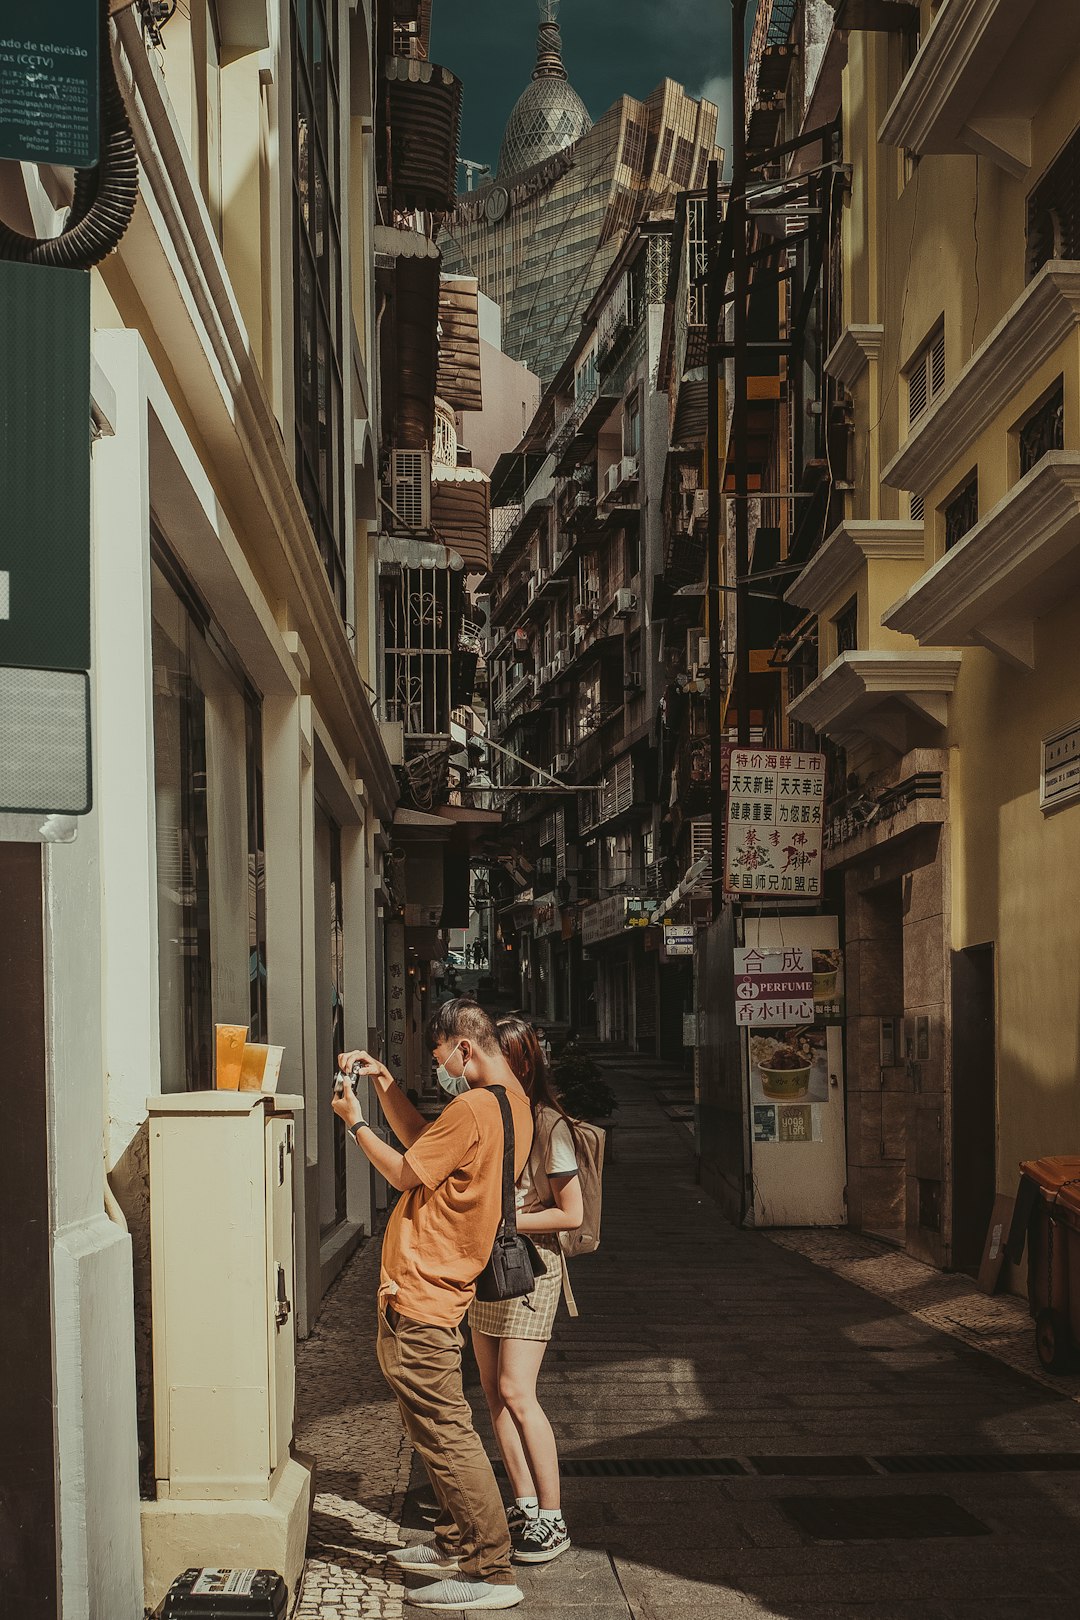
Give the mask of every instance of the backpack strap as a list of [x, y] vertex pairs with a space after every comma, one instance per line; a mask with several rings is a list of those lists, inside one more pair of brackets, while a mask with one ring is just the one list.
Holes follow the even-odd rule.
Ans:
[[515, 1133], [513, 1119], [504, 1086], [494, 1085], [489, 1088], [497, 1100], [502, 1118], [504, 1145], [502, 1168], [502, 1212], [500, 1233], [517, 1231], [514, 1161], [515, 1153]]

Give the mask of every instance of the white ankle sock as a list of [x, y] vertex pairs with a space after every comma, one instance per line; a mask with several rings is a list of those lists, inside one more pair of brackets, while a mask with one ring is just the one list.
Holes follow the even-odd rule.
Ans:
[[552, 1522], [562, 1520], [562, 1513], [561, 1508], [557, 1509], [549, 1509], [537, 1508], [538, 1515], [541, 1520]]
[[524, 1496], [515, 1499], [516, 1506], [531, 1516], [535, 1516], [538, 1510], [538, 1499], [533, 1496]]

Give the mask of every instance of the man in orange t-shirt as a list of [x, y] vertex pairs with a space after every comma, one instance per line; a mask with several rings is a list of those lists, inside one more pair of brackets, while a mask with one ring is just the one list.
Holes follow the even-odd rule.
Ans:
[[493, 1021], [476, 1003], [460, 997], [438, 1007], [427, 1030], [443, 1088], [452, 1099], [435, 1122], [428, 1124], [397, 1086], [389, 1070], [365, 1052], [351, 1052], [338, 1059], [344, 1073], [358, 1063], [374, 1083], [383, 1111], [407, 1151], [400, 1155], [367, 1122], [350, 1087], [332, 1105], [374, 1167], [402, 1194], [387, 1223], [382, 1249], [378, 1349], [381, 1370], [397, 1398], [408, 1436], [424, 1463], [440, 1506], [433, 1543], [391, 1553], [405, 1569], [461, 1574], [410, 1592], [409, 1601], [420, 1607], [454, 1612], [509, 1608], [523, 1601], [511, 1573], [509, 1532], [501, 1497], [462, 1390], [460, 1325], [475, 1294], [475, 1282], [491, 1254], [502, 1213], [503, 1125], [493, 1085], [505, 1088], [514, 1124], [516, 1178], [528, 1162], [534, 1124], [526, 1093], [501, 1054]]

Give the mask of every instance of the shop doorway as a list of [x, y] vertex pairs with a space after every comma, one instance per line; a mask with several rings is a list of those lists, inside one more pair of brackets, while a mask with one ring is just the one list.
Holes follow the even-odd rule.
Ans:
[[895, 1039], [879, 1038], [876, 1096], [873, 1090], [857, 1098], [862, 1117], [860, 1136], [869, 1171], [863, 1201], [863, 1231], [903, 1247], [907, 1234], [908, 1143], [907, 1138], [908, 1100], [911, 1089], [901, 1035], [905, 1002], [903, 885], [899, 878], [863, 891], [860, 897], [864, 936], [860, 944], [860, 1011], [870, 1015], [878, 1029], [892, 1027]]
[[983, 944], [954, 953], [952, 974], [953, 1216], [952, 1264], [955, 1269], [975, 1271], [979, 1266], [996, 1190], [996, 1058], [995, 957], [993, 944]]

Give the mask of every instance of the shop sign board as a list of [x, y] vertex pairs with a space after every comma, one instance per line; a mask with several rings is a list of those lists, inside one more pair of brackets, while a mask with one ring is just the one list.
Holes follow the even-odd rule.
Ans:
[[1080, 722], [1043, 739], [1040, 803], [1045, 813], [1080, 797]]
[[725, 828], [724, 891], [733, 896], [772, 896], [800, 900], [820, 898], [825, 788], [825, 757], [821, 754], [776, 751], [759, 748], [733, 748], [730, 752]]
[[407, 979], [405, 963], [405, 923], [396, 919], [387, 923], [385, 932], [386, 954], [386, 1049], [385, 1062], [397, 1082], [404, 1087], [407, 1079]]
[[100, 6], [91, 0], [5, 0], [0, 28], [0, 159], [86, 168], [97, 163], [99, 154], [99, 64]]
[[614, 895], [590, 905], [584, 910], [581, 928], [582, 943], [586, 947], [615, 936], [629, 928], [645, 928], [649, 926], [651, 903], [638, 896]]
[[736, 949], [734, 955], [736, 1022], [741, 1026], [773, 1027], [813, 1022], [815, 1013], [812, 951], [804, 946], [793, 946], [782, 950]]
[[693, 957], [695, 948], [695, 930], [693, 925], [667, 924], [664, 928], [664, 944], [667, 957]]

